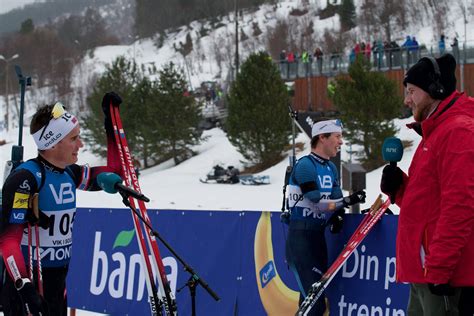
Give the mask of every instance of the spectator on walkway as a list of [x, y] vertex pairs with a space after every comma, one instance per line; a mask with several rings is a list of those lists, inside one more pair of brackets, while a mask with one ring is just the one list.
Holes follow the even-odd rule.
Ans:
[[376, 49], [377, 55], [377, 66], [379, 70], [381, 68], [383, 63], [384, 45], [381, 39], [377, 39], [376, 46], [373, 47]]
[[444, 54], [445, 52], [445, 47], [446, 49], [445, 42], [445, 35], [443, 34], [441, 34], [440, 39], [438, 43], [439, 50], [439, 54], [440, 56]]
[[288, 77], [290, 77], [294, 74], [296, 73], [295, 68], [296, 70], [295, 55], [293, 52], [289, 51], [287, 54], [288, 72]]
[[286, 50], [282, 50], [280, 53], [279, 57], [280, 59], [280, 63], [286, 63], [287, 59], [286, 52]]
[[456, 36], [453, 38], [453, 42], [451, 44], [453, 55], [455, 58], [457, 63], [459, 64], [459, 59], [460, 55], [459, 54], [459, 49], [458, 40]]
[[352, 49], [351, 50], [349, 56], [349, 60], [350, 64], [353, 64], [355, 62], [356, 58], [355, 48], [354, 48]]
[[412, 45], [409, 50], [411, 51], [412, 61], [413, 63], [419, 59], [419, 44], [414, 36], [412, 39]]
[[354, 47], [354, 52], [357, 57], [361, 52], [361, 47], [359, 43], [356, 43]]
[[370, 61], [371, 53], [371, 49], [372, 49], [369, 41], [365, 46], [365, 57], [366, 57], [368, 61]]
[[301, 56], [301, 60], [305, 70], [305, 76], [309, 76], [308, 75], [310, 72], [310, 55], [307, 50], [304, 50]]
[[393, 55], [392, 48], [390, 42], [386, 41], [384, 41], [384, 48], [386, 60], [387, 65], [391, 70], [392, 66], [393, 60]]
[[318, 67], [319, 74], [322, 74], [322, 69], [323, 57], [323, 53], [320, 47], [317, 47], [314, 53], [314, 57], [316, 58]]
[[393, 40], [390, 44], [391, 49], [392, 61], [392, 66], [396, 66], [400, 67], [402, 63], [401, 49], [399, 45], [394, 41]]
[[410, 50], [413, 45], [413, 42], [410, 36], [407, 35], [406, 38], [405, 42], [402, 45], [403, 52], [404, 50], [406, 54], [406, 61], [407, 65], [410, 65], [412, 62], [411, 54], [411, 50]]

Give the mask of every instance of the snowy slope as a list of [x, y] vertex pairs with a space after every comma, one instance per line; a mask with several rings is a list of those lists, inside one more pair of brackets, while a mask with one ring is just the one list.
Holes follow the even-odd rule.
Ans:
[[[209, 136], [208, 140], [195, 149], [200, 153], [177, 166], [170, 167], [168, 163], [143, 171], [140, 180], [142, 192], [150, 198], [149, 208], [191, 210], [270, 210], [277, 211], [281, 208], [283, 180], [288, 161], [287, 159], [260, 173], [270, 176], [271, 184], [260, 186], [247, 186], [239, 184], [206, 184], [199, 182], [199, 178], [205, 175], [215, 164], [220, 163], [241, 167], [242, 156], [229, 142], [222, 130], [216, 128], [205, 132], [205, 136]], [[78, 191], [78, 207], [123, 207], [121, 199], [119, 195], [106, 194], [102, 192], [86, 192]], [[367, 185], [367, 203], [362, 208], [369, 206], [379, 193], [379, 184], [382, 167], [368, 174], [366, 179]], [[404, 126], [410, 119], [396, 120], [396, 125], [400, 128], [399, 137], [403, 140], [413, 140], [416, 147], [419, 141], [419, 136]], [[8, 144], [0, 147], [0, 155], [2, 163], [10, 158], [12, 144], [17, 142], [17, 136], [13, 130], [8, 136]], [[25, 128], [24, 134], [25, 159], [33, 158], [36, 154], [33, 139]], [[95, 165], [106, 163], [101, 159], [94, 156], [87, 150], [83, 150], [80, 155], [79, 163], [87, 163]], [[406, 150], [400, 165], [403, 170], [407, 171], [415, 147]], [[296, 140], [307, 144], [303, 152], [297, 153], [297, 158], [309, 153], [309, 139], [301, 133]], [[344, 143], [341, 152], [343, 160], [348, 161], [347, 147]], [[3, 179], [3, 168], [0, 175]]]

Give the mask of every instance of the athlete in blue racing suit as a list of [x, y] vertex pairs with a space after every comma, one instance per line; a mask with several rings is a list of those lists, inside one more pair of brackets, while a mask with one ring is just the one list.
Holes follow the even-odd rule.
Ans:
[[[5, 282], [2, 292], [3, 313], [7, 316], [20, 316], [24, 315], [43, 316], [47, 315], [62, 316], [67, 314], [66, 276], [71, 255], [73, 225], [76, 213], [76, 189], [93, 191], [100, 190], [95, 177], [102, 172], [120, 172], [120, 163], [117, 158], [118, 149], [113, 140], [113, 133], [110, 121], [106, 121], [108, 144], [107, 166], [90, 168], [86, 165], [76, 165], [78, 153], [83, 146], [80, 136], [80, 127], [77, 118], [65, 111], [61, 104], [57, 103], [54, 107], [51, 105], [40, 108], [33, 117], [30, 128], [33, 137], [38, 148], [38, 157], [21, 164], [11, 173], [5, 182], [2, 192], [2, 211], [0, 225], [0, 252], [3, 256], [7, 273], [4, 277]], [[33, 214], [32, 202], [36, 193], [38, 194], [39, 223], [39, 239], [44, 296], [39, 295], [33, 284], [37, 279], [36, 270], [37, 256], [33, 253], [34, 281], [30, 276], [28, 248], [28, 223], [38, 223], [38, 219]], [[37, 248], [34, 228], [31, 232], [33, 249]]]
[[[300, 291], [300, 304], [306, 296], [312, 284], [318, 281], [328, 268], [328, 257], [325, 236], [325, 227], [330, 225], [335, 233], [342, 228], [342, 219], [339, 215], [344, 214], [344, 207], [365, 201], [365, 191], [359, 191], [350, 196], [343, 198], [336, 167], [328, 158], [336, 156], [342, 144], [342, 125], [339, 120], [325, 120], [314, 124], [312, 130], [311, 153], [299, 159], [294, 168], [289, 181], [288, 190], [288, 205], [290, 212], [288, 236], [286, 246], [286, 255], [287, 261], [296, 278]], [[325, 308], [324, 300], [319, 299], [309, 315], [323, 315]]]

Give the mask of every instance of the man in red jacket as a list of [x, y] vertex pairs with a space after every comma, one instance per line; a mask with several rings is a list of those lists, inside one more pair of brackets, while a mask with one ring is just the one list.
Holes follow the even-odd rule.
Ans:
[[422, 58], [408, 70], [404, 79], [406, 90], [405, 104], [411, 108], [416, 123], [408, 124], [423, 137], [415, 153], [407, 175], [397, 167], [387, 165], [382, 172], [381, 189], [384, 193], [393, 194], [400, 209], [397, 238], [396, 262], [397, 281], [410, 283], [410, 296], [407, 311], [409, 315], [474, 315], [474, 99], [456, 91], [455, 60], [452, 55], [446, 54], [438, 58]]

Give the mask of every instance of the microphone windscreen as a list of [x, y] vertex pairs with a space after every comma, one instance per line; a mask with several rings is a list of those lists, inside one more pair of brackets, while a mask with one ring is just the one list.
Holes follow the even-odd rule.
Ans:
[[402, 143], [400, 139], [396, 137], [389, 137], [384, 140], [384, 141], [382, 149], [382, 155], [384, 160], [388, 162], [398, 162], [402, 159], [403, 153], [403, 147]]
[[114, 173], [108, 172], [102, 172], [104, 173], [100, 173], [97, 177], [97, 182], [98, 184], [105, 192], [110, 193], [117, 193], [117, 189], [115, 188], [115, 184], [123, 182], [120, 176]]

